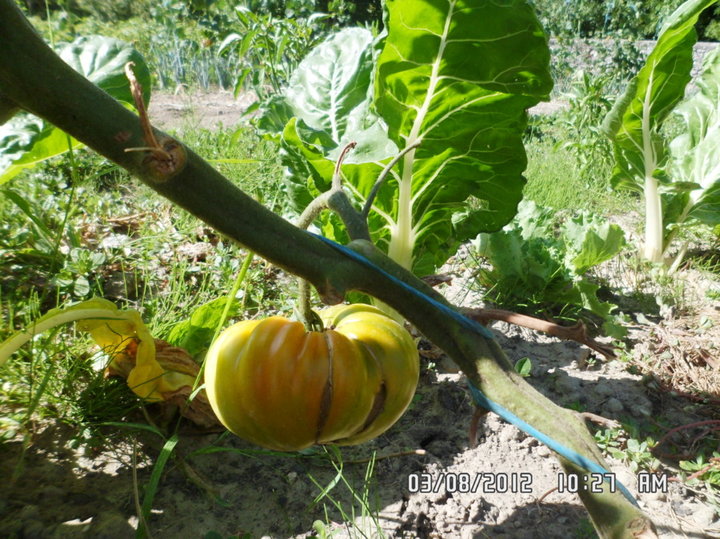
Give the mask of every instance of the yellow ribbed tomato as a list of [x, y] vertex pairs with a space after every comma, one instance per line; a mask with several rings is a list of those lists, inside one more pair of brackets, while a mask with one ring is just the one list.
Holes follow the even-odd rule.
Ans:
[[261, 320], [239, 322], [225, 330], [208, 351], [205, 366], [205, 381], [208, 398], [215, 413], [224, 426], [240, 437], [266, 448], [285, 451], [299, 450], [317, 444], [333, 443], [343, 445], [362, 443], [384, 432], [401, 416], [412, 399], [419, 377], [419, 358], [414, 341], [403, 327], [371, 305], [337, 305], [319, 313], [326, 327], [324, 332], [307, 331], [302, 323], [275, 316]]

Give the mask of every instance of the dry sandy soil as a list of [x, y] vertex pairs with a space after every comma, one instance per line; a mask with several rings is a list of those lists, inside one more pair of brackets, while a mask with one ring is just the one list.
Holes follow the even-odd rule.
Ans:
[[[337, 476], [321, 449], [304, 454], [266, 455], [234, 436], [202, 433], [185, 424], [174, 455], [160, 481], [149, 524], [152, 537], [377, 537], [382, 533], [391, 537], [530, 538], [594, 537], [586, 512], [575, 494], [558, 491], [560, 467], [550, 450], [492, 414], [482, 422], [477, 447], [469, 447], [468, 432], [473, 409], [462, 375], [453, 372], [441, 355], [430, 349], [423, 351], [423, 369], [417, 397], [404, 417], [388, 433], [362, 446], [343, 450], [344, 476], [360, 496], [370, 457], [377, 455], [366, 501], [369, 514], [341, 481], [322, 498], [321, 491]], [[560, 405], [577, 406], [604, 417], [646, 426], [662, 420], [669, 428], [720, 419], [720, 312], [720, 303], [707, 300], [701, 283], [695, 291], [695, 308], [685, 317], [633, 319], [626, 361], [607, 361], [584, 347], [499, 322], [491, 327], [510, 359], [532, 358], [532, 372], [527, 381]], [[72, 429], [60, 423], [40, 425], [27, 448], [19, 440], [0, 447], [0, 470], [5, 481], [0, 500], [0, 535], [7, 537], [133, 537], [137, 526], [136, 489], [146, 485], [164, 442], [153, 434], [138, 432], [136, 436], [122, 436], [111, 428], [107, 446], [71, 448]], [[717, 491], [682, 484], [674, 459], [663, 459], [659, 469], [668, 479], [666, 492], [657, 487], [641, 493], [640, 470], [631, 470], [630, 463], [608, 458], [609, 465], [655, 522], [662, 537], [720, 537]], [[238, 102], [227, 92], [189, 96], [155, 95], [150, 111], [159, 127], [166, 129], [237, 124], [247, 102]], [[477, 307], [480, 299], [468, 293], [465, 279], [473, 278], [460, 254], [446, 270], [455, 276], [452, 286], [443, 285], [440, 289], [454, 303]], [[442, 483], [432, 492], [412, 492], [412, 482], [427, 475], [435, 482], [441, 477], [477, 479], [483, 473], [488, 481], [464, 490]], [[639, 373], [637, 365], [655, 356], [669, 365], [687, 364], [688, 377], [697, 376], [696, 382], [677, 379], [659, 367], [662, 377]], [[691, 397], [669, 389], [691, 389], [693, 383], [703, 384], [713, 397], [700, 407]], [[678, 433], [691, 450], [691, 439], [712, 433], [698, 426]], [[702, 315], [711, 321], [699, 330]], [[324, 522], [321, 534], [313, 522]], [[691, 275], [687, 281], [700, 282], [698, 276]]]

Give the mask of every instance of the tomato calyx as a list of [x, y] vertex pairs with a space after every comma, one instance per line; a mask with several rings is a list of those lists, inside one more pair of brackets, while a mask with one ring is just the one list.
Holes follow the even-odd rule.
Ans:
[[310, 309], [304, 316], [300, 316], [305, 327], [308, 332], [316, 332], [321, 333], [325, 331], [325, 327], [323, 322], [319, 314], [314, 310]]

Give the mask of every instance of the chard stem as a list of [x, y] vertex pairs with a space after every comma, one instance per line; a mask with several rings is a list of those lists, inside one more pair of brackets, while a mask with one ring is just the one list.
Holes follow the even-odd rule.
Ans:
[[663, 225], [661, 201], [657, 180], [651, 176], [646, 176], [644, 190], [646, 210], [645, 235], [644, 257], [651, 262], [662, 262], [663, 256]]

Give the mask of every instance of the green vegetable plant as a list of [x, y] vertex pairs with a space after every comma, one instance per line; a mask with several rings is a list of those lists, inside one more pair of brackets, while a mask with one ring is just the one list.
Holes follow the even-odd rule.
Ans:
[[303, 18], [288, 18], [276, 17], [269, 13], [254, 12], [250, 8], [241, 5], [235, 7], [236, 25], [237, 30], [226, 35], [220, 44], [218, 51], [220, 55], [234, 54], [239, 59], [234, 87], [236, 97], [242, 91], [250, 89], [256, 93], [258, 100], [246, 113], [252, 112], [258, 108], [265, 106], [270, 97], [283, 91], [292, 73], [305, 55], [318, 41], [323, 32], [319, 24], [326, 16], [318, 12]]
[[539, 207], [533, 201], [522, 201], [514, 221], [499, 232], [479, 235], [474, 244], [476, 253], [487, 259], [493, 268], [479, 270], [478, 282], [494, 300], [502, 305], [522, 306], [533, 309], [548, 307], [557, 309], [569, 305], [585, 309], [603, 319], [604, 333], [621, 338], [624, 332], [619, 319], [613, 312], [617, 307], [596, 297], [599, 286], [590, 279], [589, 273], [592, 268], [610, 259], [620, 252], [625, 244], [624, 233], [618, 225], [611, 224], [587, 211], [583, 211], [560, 222], [552, 209]]
[[[419, 275], [432, 273], [464, 242], [480, 232], [498, 230], [511, 219], [522, 196], [526, 159], [522, 141], [527, 108], [547, 97], [552, 85], [548, 69], [549, 55], [546, 38], [531, 8], [523, 0], [494, 3], [462, 2], [415, 2], [392, 0], [386, 3], [388, 13], [387, 34], [377, 41], [370, 32], [350, 28], [326, 40], [303, 61], [293, 75], [285, 98], [293, 116], [281, 133], [285, 164], [289, 167], [288, 190], [298, 210], [304, 208], [314, 197], [330, 189], [335, 161], [348, 142], [358, 143], [341, 166], [344, 185], [367, 216], [372, 240], [394, 260]], [[317, 222], [326, 236], [342, 240], [347, 237], [335, 219], [322, 218]]]
[[611, 167], [611, 155], [610, 144], [599, 126], [611, 108], [612, 100], [608, 87], [612, 79], [612, 75], [594, 75], [582, 69], [572, 77], [569, 91], [563, 95], [569, 106], [559, 114], [558, 123], [564, 128], [563, 137], [558, 144], [560, 148], [569, 150], [575, 157], [578, 163], [580, 176], [589, 184], [596, 184], [605, 179], [600, 171]]
[[[604, 129], [613, 142], [616, 163], [612, 180], [613, 187], [639, 191], [644, 196], [645, 222], [643, 257], [652, 262], [663, 262], [669, 257], [672, 239], [679, 231], [692, 225], [703, 224], [713, 227], [720, 223], [720, 160], [718, 152], [720, 125], [720, 102], [717, 97], [720, 86], [720, 54], [717, 50], [706, 58], [702, 73], [696, 81], [699, 92], [683, 100], [693, 64], [692, 51], [697, 38], [694, 26], [703, 11], [715, 4], [717, 0], [688, 0], [666, 20], [655, 47], [648, 57], [644, 66], [631, 81], [605, 120]], [[661, 130], [672, 111], [679, 115], [683, 125], [682, 133], [669, 143]], [[670, 268], [676, 269], [685, 254], [685, 248], [681, 248]]]

